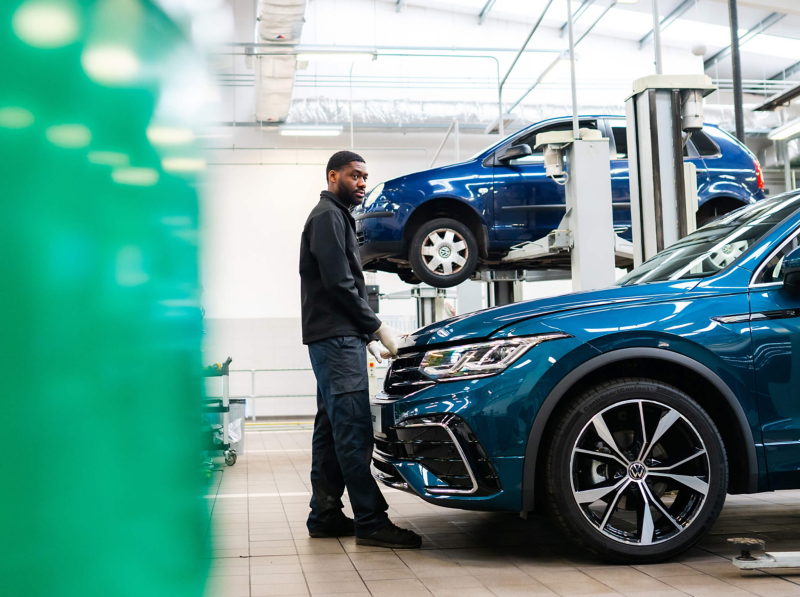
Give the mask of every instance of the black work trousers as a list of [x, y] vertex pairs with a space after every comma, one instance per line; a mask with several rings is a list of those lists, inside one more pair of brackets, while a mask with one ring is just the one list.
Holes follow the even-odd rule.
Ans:
[[356, 536], [362, 537], [381, 530], [388, 524], [388, 506], [370, 470], [374, 439], [370, 412], [365, 341], [356, 335], [324, 339], [308, 345], [311, 362], [317, 381], [317, 409], [312, 444], [312, 460], [311, 479], [313, 494], [310, 504], [311, 510], [307, 523], [309, 531], [322, 530], [342, 515], [342, 496], [346, 487], [354, 515]]

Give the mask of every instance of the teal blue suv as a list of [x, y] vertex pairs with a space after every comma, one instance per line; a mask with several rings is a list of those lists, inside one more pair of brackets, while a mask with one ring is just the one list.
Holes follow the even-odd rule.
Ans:
[[375, 443], [372, 473], [384, 484], [413, 493], [429, 502], [454, 508], [517, 512], [546, 511], [571, 538], [600, 555], [618, 562], [643, 563], [663, 560], [690, 548], [712, 527], [728, 494], [752, 493], [800, 487], [800, 192], [790, 192], [740, 208], [701, 228], [633, 270], [612, 288], [514, 304], [455, 317], [413, 332], [413, 343], [391, 362], [383, 390], [371, 402]]

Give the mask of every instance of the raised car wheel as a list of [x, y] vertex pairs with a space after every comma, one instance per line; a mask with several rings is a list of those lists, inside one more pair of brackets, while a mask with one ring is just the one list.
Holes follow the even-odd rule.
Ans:
[[448, 218], [439, 218], [423, 224], [416, 232], [412, 238], [409, 257], [414, 273], [422, 281], [434, 287], [445, 288], [454, 286], [468, 279], [474, 270], [478, 259], [478, 246], [475, 237], [468, 227], [458, 221]]
[[627, 564], [658, 562], [674, 556], [690, 548], [711, 529], [723, 506], [727, 489], [728, 475], [725, 449], [717, 428], [706, 412], [686, 394], [674, 387], [651, 379], [627, 378], [603, 383], [586, 392], [571, 403], [558, 417], [548, 448], [543, 479], [549, 509], [558, 525], [574, 540], [605, 558]]

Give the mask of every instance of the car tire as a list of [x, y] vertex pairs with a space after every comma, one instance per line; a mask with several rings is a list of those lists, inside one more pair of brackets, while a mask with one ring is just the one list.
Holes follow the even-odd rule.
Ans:
[[478, 253], [478, 245], [474, 235], [467, 226], [456, 220], [448, 218], [438, 218], [422, 224], [411, 240], [409, 259], [414, 273], [421, 281], [438, 288], [446, 288], [454, 286], [468, 279], [477, 265]]
[[724, 445], [715, 424], [701, 406], [679, 389], [655, 380], [639, 378], [625, 378], [602, 383], [579, 396], [558, 413], [549, 442], [543, 476], [547, 507], [556, 522], [569, 537], [604, 558], [626, 564], [652, 563], [668, 559], [690, 548], [711, 529], [724, 504], [728, 481], [727, 459]]

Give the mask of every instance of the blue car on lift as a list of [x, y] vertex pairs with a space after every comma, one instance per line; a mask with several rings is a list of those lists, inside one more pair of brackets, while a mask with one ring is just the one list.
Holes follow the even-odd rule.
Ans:
[[[536, 135], [545, 132], [571, 129], [571, 119], [557, 118], [535, 124], [505, 139], [462, 163], [406, 175], [377, 185], [353, 212], [357, 225], [362, 263], [365, 270], [397, 273], [406, 283], [424, 282], [436, 287], [450, 287], [464, 281], [477, 269], [504, 269], [501, 260], [514, 245], [540, 239], [556, 228], [565, 212], [565, 189], [545, 175], [542, 148], [534, 149]], [[702, 131], [693, 134], [685, 146], [684, 154], [697, 168], [699, 209], [697, 219], [700, 225], [742, 206], [764, 198], [762, 173], [757, 159], [745, 146], [716, 126], [706, 125]], [[580, 127], [598, 129], [609, 139], [612, 192], [615, 231], [624, 238], [631, 240], [626, 121], [622, 116], [581, 116]], [[537, 261], [537, 268], [568, 267], [568, 260], [560, 256], [551, 261]]]
[[545, 510], [570, 537], [606, 558], [627, 563], [653, 562], [674, 556], [695, 544], [713, 526], [728, 493], [739, 494], [800, 487], [800, 192], [791, 192], [748, 205], [703, 227], [631, 271], [612, 288], [514, 304], [452, 318], [418, 330], [390, 365], [382, 392], [371, 400], [374, 435], [373, 474], [382, 482], [439, 505], [465, 509], [522, 512]]

